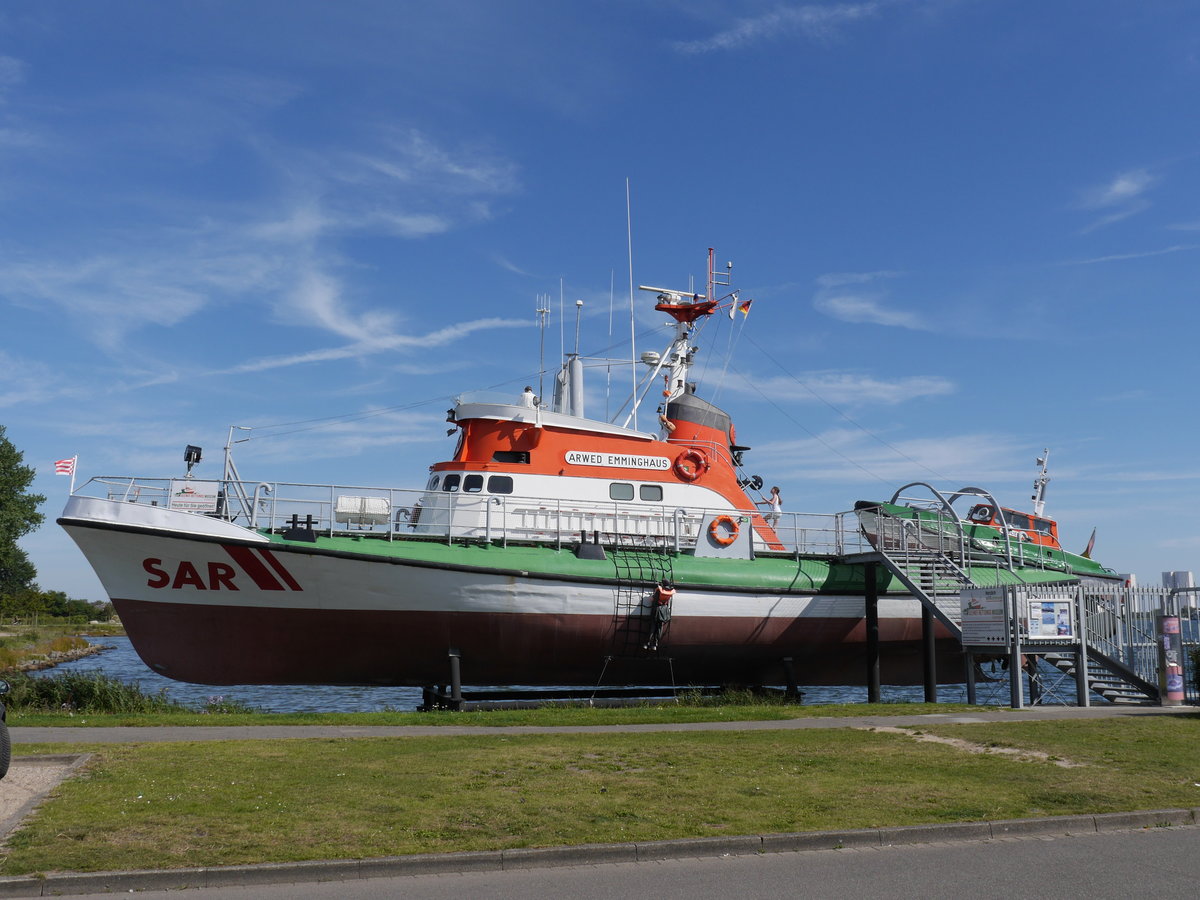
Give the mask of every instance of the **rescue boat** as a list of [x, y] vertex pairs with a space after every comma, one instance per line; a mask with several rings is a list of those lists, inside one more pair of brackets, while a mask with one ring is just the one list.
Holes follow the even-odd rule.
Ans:
[[[449, 457], [432, 465], [425, 485], [417, 489], [243, 481], [231, 459], [232, 429], [222, 479], [204, 481], [189, 471], [175, 478], [96, 477], [72, 494], [59, 520], [95, 569], [139, 655], [151, 669], [172, 679], [205, 684], [445, 685], [452, 659], [466, 684], [854, 684], [866, 678], [865, 596], [877, 593], [884, 680], [895, 685], [922, 682], [922, 604], [885, 568], [863, 562], [880, 541], [860, 512], [764, 515], [750, 494], [763, 484], [743, 468], [746, 453], [728, 413], [704, 398], [690, 379], [697, 330], [713, 315], [747, 305], [733, 292], [720, 297], [710, 249], [706, 294], [647, 287], [674, 330], [666, 351], [642, 355], [643, 377], [618, 422], [585, 416], [582, 365], [578, 353], [567, 355], [550, 397], [463, 394], [446, 414], [457, 443]], [[938, 677], [944, 681], [962, 681], [962, 652], [953, 632], [937, 625]], [[1022, 581], [1063, 581], [1078, 576], [1073, 559], [1064, 567], [1020, 563], [1010, 570]], [[654, 631], [656, 586], [666, 580], [675, 590], [660, 633]], [[973, 540], [998, 542], [1002, 530], [993, 519], [958, 527]], [[651, 427], [638, 427], [637, 410], [652, 403]]]

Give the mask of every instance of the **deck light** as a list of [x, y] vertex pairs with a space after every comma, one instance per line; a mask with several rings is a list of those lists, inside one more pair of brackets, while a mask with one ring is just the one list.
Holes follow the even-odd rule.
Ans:
[[186, 446], [184, 454], [184, 460], [187, 466], [187, 473], [190, 477], [193, 466], [201, 461], [202, 451], [201, 447], [190, 444]]

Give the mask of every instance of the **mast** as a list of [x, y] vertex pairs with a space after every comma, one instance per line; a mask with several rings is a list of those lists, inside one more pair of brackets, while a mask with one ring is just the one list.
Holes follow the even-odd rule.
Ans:
[[1035, 460], [1040, 469], [1039, 473], [1034, 482], [1034, 492], [1032, 496], [1034, 514], [1039, 517], [1044, 517], [1044, 499], [1047, 485], [1050, 480], [1047, 467], [1049, 452], [1048, 448], [1043, 450], [1043, 455]]
[[[629, 270], [629, 301], [630, 307], [631, 363], [632, 389], [631, 397], [636, 397], [637, 389], [637, 362], [634, 306], [632, 243], [630, 186], [630, 178], [626, 177], [627, 231], [627, 239]], [[635, 399], [631, 413], [633, 428], [637, 428], [637, 404]]]

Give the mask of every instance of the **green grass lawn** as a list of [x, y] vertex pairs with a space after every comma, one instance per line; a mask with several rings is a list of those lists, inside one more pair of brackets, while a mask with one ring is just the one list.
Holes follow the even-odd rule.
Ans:
[[149, 712], [122, 712], [104, 713], [13, 709], [8, 713], [11, 726], [111, 727], [123, 726], [350, 725], [465, 725], [497, 727], [519, 725], [551, 726], [659, 723], [663, 722], [770, 721], [806, 717], [836, 717], [874, 715], [920, 715], [932, 713], [978, 712], [982, 707], [957, 704], [890, 703], [805, 706], [774, 701], [754, 702], [736, 698], [725, 702], [705, 700], [699, 704], [657, 702], [635, 707], [606, 709], [576, 705], [527, 710], [501, 710], [462, 712], [437, 712], [387, 711], [368, 713], [311, 713], [197, 712], [183, 709]]
[[[1188, 716], [929, 727], [926, 731], [988, 744], [1038, 749], [1083, 764], [1065, 769], [1051, 761], [1027, 762], [914, 741], [910, 736], [854, 730], [558, 735], [496, 735], [91, 746], [92, 763], [61, 786], [24, 828], [12, 835], [0, 871], [6, 874], [218, 865], [708, 836], [856, 828], [1200, 805], [1200, 717]], [[82, 751], [83, 746], [18, 746], [20, 753]]]

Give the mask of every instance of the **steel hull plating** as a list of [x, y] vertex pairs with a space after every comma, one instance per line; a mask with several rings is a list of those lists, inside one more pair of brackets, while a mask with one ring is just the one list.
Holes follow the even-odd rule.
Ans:
[[[228, 535], [191, 535], [63, 518], [62, 523], [98, 572], [139, 655], [154, 670], [173, 679], [206, 684], [316, 684], [423, 685], [447, 682], [450, 651], [459, 652], [465, 684], [590, 684], [602, 679], [609, 684], [682, 683], [783, 684], [787, 657], [800, 684], [861, 683], [866, 674], [862, 595], [777, 594], [681, 584], [671, 620], [657, 653], [642, 650], [649, 633], [648, 608], [636, 606], [622, 614], [613, 601], [619, 589], [615, 580], [559, 578], [543, 573], [416, 564], [392, 558], [349, 558], [292, 545], [234, 540]], [[879, 604], [883, 678], [890, 683], [921, 683], [920, 606], [912, 597], [884, 597]], [[939, 676], [946, 681], [961, 678], [961, 655], [954, 640], [939, 640]], [[497, 564], [507, 551], [495, 549]]]
[[[208, 684], [284, 684], [423, 685], [448, 682], [450, 649], [459, 651], [464, 682], [476, 684], [594, 684], [602, 678], [605, 684], [724, 684], [782, 684], [785, 680], [782, 658], [791, 657], [797, 681], [803, 684], [851, 684], [863, 682], [866, 663], [862, 624], [850, 618], [798, 618], [765, 626], [757, 619], [688, 618], [681, 612], [674, 617], [657, 654], [636, 649], [636, 655], [621, 656], [623, 622], [611, 616], [405, 611], [332, 611], [158, 603], [116, 599], [114, 603], [140, 656], [153, 670], [177, 680]], [[888, 683], [921, 683], [919, 621], [891, 619], [881, 623], [884, 677]], [[947, 675], [961, 675], [961, 658], [951, 641], [938, 641]], [[731, 642], [730, 636], [754, 633], [754, 642]]]

